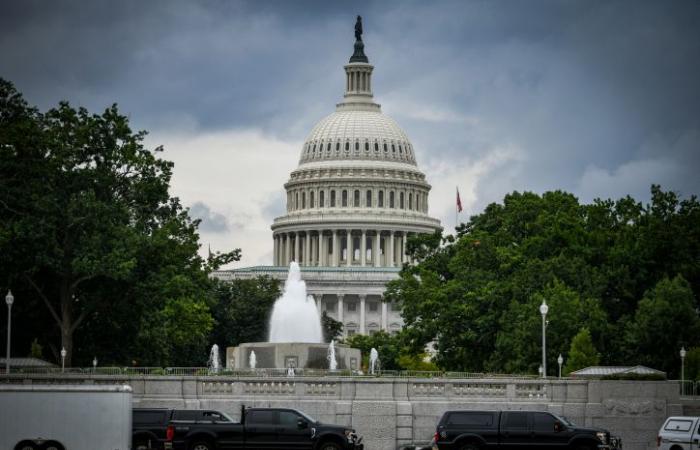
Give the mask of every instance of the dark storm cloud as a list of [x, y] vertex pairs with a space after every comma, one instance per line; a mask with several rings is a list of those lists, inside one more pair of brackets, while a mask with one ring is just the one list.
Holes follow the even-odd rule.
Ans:
[[202, 202], [195, 202], [190, 208], [190, 216], [196, 219], [200, 219], [201, 221], [199, 227], [201, 231], [217, 233], [222, 233], [230, 231], [230, 227], [226, 217], [218, 212], [212, 211], [208, 205]]
[[235, 1], [5, 2], [0, 20], [0, 75], [14, 81], [31, 102], [47, 107], [64, 98], [98, 111], [116, 100], [138, 128], [210, 130], [255, 128], [281, 139], [299, 142], [318, 119], [331, 112], [342, 93], [343, 67], [352, 51], [354, 15], [364, 16], [366, 51], [375, 67], [374, 96], [413, 138], [421, 165], [464, 159], [477, 162], [504, 148], [515, 148], [520, 156], [481, 177], [475, 187], [476, 209], [514, 189], [540, 190], [560, 188], [573, 191], [584, 199], [628, 193], [646, 198], [652, 181], [686, 194], [700, 192], [700, 31], [700, 3], [694, 0], [666, 2], [648, 1], [441, 1], [437, 2]]

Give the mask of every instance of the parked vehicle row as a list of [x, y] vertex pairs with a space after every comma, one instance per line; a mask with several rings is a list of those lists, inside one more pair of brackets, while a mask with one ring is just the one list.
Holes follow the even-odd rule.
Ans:
[[170, 450], [259, 449], [363, 450], [362, 438], [357, 436], [354, 429], [337, 425], [321, 423], [299, 410], [280, 408], [243, 408], [241, 415], [241, 422], [236, 422], [223, 412], [206, 410], [142, 409], [133, 409], [133, 450], [161, 449]]

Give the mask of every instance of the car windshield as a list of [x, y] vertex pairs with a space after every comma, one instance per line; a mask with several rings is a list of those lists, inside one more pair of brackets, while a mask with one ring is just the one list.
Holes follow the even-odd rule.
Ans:
[[569, 419], [564, 416], [553, 414], [560, 422], [568, 426], [574, 427], [575, 426]]
[[228, 422], [235, 422], [229, 415], [223, 412], [219, 412], [221, 415], [222, 416], [226, 418]]
[[306, 419], [308, 422], [312, 423], [316, 423], [316, 420], [312, 418], [312, 417], [305, 413], [297, 410], [296, 412]]

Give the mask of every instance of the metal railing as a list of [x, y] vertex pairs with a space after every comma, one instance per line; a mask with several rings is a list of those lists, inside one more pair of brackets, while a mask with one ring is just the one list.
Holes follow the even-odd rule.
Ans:
[[[522, 379], [538, 379], [537, 375], [509, 374], [479, 373], [445, 371], [381, 370], [371, 374], [356, 370], [343, 369], [339, 370], [297, 368], [292, 371], [288, 369], [274, 369], [268, 368], [231, 370], [223, 368], [216, 370], [205, 367], [98, 367], [77, 368], [43, 367], [12, 367], [10, 376], [17, 375], [90, 376], [176, 376], [199, 377], [223, 376], [238, 378], [257, 377], [261, 378], [276, 377], [350, 377], [371, 378], [384, 377], [434, 379], [491, 379], [495, 378]], [[0, 367], [0, 376], [6, 375], [4, 369]]]
[[681, 397], [693, 397], [700, 396], [700, 381], [686, 380], [682, 381], [678, 380], [679, 384], [680, 394]]

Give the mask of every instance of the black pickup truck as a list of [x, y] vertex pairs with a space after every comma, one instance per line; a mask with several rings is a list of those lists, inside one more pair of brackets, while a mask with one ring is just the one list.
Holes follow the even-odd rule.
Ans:
[[603, 449], [608, 450], [617, 450], [623, 448], [619, 438], [613, 437], [605, 430], [579, 427], [562, 417], [547, 412], [531, 411], [446, 411], [439, 422], [431, 447], [436, 450], [475, 450], [479, 449], [526, 450], [556, 449], [587, 450]]
[[134, 408], [132, 411], [132, 450], [162, 450], [166, 441], [168, 425], [172, 420], [194, 420], [206, 422], [217, 421], [232, 421], [225, 414], [217, 411], [207, 410], [184, 410], [164, 408]]
[[346, 427], [318, 422], [302, 412], [293, 409], [271, 408], [244, 408], [241, 415], [242, 419], [240, 423], [235, 423], [224, 414], [218, 418], [203, 418], [198, 413], [187, 419], [180, 417], [170, 421], [166, 431], [165, 450], [210, 450], [239, 449], [284, 450], [296, 449], [313, 450], [363, 450], [362, 438], [357, 436], [354, 430]]

